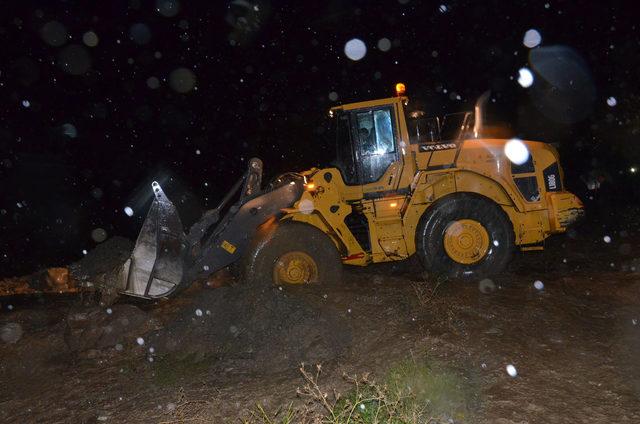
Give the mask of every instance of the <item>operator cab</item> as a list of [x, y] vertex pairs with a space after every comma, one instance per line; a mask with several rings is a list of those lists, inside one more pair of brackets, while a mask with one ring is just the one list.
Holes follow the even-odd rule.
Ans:
[[398, 151], [399, 130], [395, 117], [394, 104], [356, 108], [348, 110], [336, 109], [332, 110], [336, 119], [337, 160], [335, 165], [340, 171], [344, 180], [347, 185], [363, 185], [378, 181], [392, 164], [399, 160]]
[[[405, 112], [405, 107], [408, 103], [404, 84], [400, 83], [396, 85], [396, 97], [348, 104], [332, 108], [329, 113], [336, 121], [337, 158], [334, 164], [340, 172], [345, 183], [350, 186], [361, 185], [372, 185], [364, 188], [365, 192], [391, 190], [393, 185], [397, 188], [394, 179], [395, 175], [393, 165], [398, 162], [397, 168], [401, 167], [402, 155], [406, 153], [409, 144], [418, 146], [419, 151], [430, 151], [429, 145], [456, 143], [467, 138], [475, 138], [474, 127], [474, 113], [468, 112], [449, 114], [442, 117], [426, 117], [423, 111]], [[407, 134], [403, 137], [405, 121]]]

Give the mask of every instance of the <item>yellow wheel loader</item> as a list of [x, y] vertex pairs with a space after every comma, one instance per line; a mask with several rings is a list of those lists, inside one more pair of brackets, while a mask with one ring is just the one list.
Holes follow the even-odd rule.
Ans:
[[130, 258], [122, 267], [115, 284], [119, 293], [147, 298], [165, 297], [196, 280], [235, 263], [246, 281], [270, 284], [299, 284], [340, 281], [342, 264], [360, 266], [373, 263], [405, 260], [416, 253], [427, 272], [462, 278], [471, 278], [500, 273], [508, 263], [514, 250], [540, 250], [549, 235], [563, 232], [583, 214], [583, 205], [577, 197], [563, 188], [563, 173], [556, 148], [542, 142], [489, 138], [483, 125], [482, 106], [486, 96], [477, 103], [475, 112], [449, 115], [442, 118], [427, 118], [420, 111], [409, 111], [403, 84], [396, 84], [396, 97], [348, 104], [332, 108], [329, 113], [335, 127], [337, 153], [335, 162], [329, 167], [282, 175], [262, 188], [262, 161], [252, 158], [247, 171], [215, 210], [208, 211], [185, 235], [176, 209], [156, 182], [152, 187], [155, 198]]
[[252, 158], [247, 172], [215, 209], [208, 212], [185, 235], [175, 208], [156, 182], [152, 187], [155, 197], [131, 257], [122, 268], [117, 284], [120, 293], [148, 298], [164, 297], [196, 280], [235, 263], [245, 281], [272, 284], [299, 284], [340, 281], [342, 264], [363, 266], [371, 263], [404, 260], [416, 253], [427, 272], [463, 278], [470, 278], [500, 273], [508, 263], [514, 250], [541, 250], [548, 235], [563, 232], [583, 214], [583, 206], [578, 198], [564, 189], [563, 174], [556, 149], [547, 143], [487, 137], [482, 116], [484, 97], [479, 100], [474, 112], [448, 115], [442, 118], [427, 118], [418, 111], [409, 111], [403, 84], [396, 84], [396, 97], [342, 105], [331, 109], [329, 114], [334, 123], [337, 152], [335, 163], [328, 167], [281, 175], [265, 188], [261, 187], [262, 161]]

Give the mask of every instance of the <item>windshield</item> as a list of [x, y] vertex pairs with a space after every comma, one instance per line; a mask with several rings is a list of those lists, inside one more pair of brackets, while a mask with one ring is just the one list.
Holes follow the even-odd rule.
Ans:
[[391, 110], [386, 108], [381, 110], [358, 112], [356, 115], [358, 131], [360, 137], [361, 149], [363, 155], [367, 156], [385, 154], [394, 152], [393, 135], [393, 129], [391, 119]]

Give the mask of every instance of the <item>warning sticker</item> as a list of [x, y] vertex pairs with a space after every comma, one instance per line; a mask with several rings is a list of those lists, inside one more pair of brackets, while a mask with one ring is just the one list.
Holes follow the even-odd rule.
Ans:
[[221, 243], [221, 245], [220, 246], [229, 253], [232, 254], [236, 251], [236, 246], [229, 242], [225, 240]]

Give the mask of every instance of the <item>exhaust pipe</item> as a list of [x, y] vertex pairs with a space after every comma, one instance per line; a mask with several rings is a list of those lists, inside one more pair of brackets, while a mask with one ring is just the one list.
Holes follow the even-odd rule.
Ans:
[[486, 105], [492, 91], [487, 90], [477, 99], [474, 110], [475, 117], [474, 122], [474, 137], [477, 138], [481, 137], [484, 127], [484, 121], [485, 119], [484, 112]]

